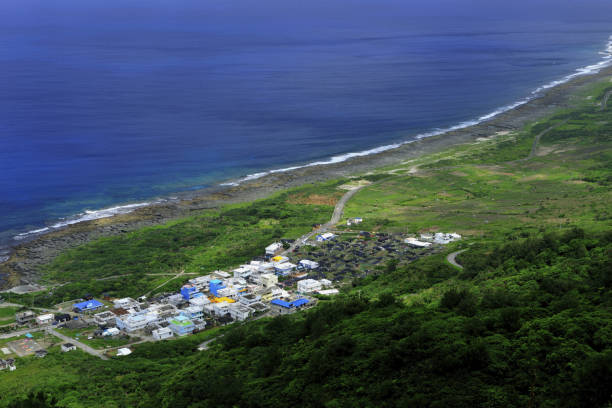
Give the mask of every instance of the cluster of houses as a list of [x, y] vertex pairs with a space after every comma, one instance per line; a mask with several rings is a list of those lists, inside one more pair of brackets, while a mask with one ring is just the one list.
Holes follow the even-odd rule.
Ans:
[[420, 234], [420, 238], [418, 239], [415, 237], [409, 237], [405, 239], [405, 243], [412, 247], [417, 248], [428, 248], [434, 244], [445, 245], [457, 240], [461, 239], [461, 235], [454, 233], [447, 233], [437, 232], [439, 233], [432, 234], [428, 233], [424, 234]]
[[[136, 299], [128, 298], [114, 299], [112, 308], [90, 296], [84, 300], [73, 305], [73, 311], [79, 315], [46, 313], [38, 315], [29, 310], [16, 313], [16, 324], [57, 325], [65, 325], [70, 328], [88, 327], [93, 323], [98, 325], [95, 335], [109, 337], [125, 334], [147, 335], [156, 340], [162, 340], [177, 336], [185, 336], [204, 329], [211, 318], [222, 324], [234, 321], [243, 321], [253, 316], [268, 312], [272, 315], [287, 314], [311, 305], [315, 299], [306, 297], [311, 294], [332, 295], [339, 293], [328, 279], [311, 279], [308, 274], [320, 268], [318, 262], [307, 259], [292, 262], [283, 253], [284, 245], [278, 241], [265, 248], [265, 256], [241, 265], [230, 272], [218, 271], [191, 279], [183, 285], [177, 293], [164, 294], [148, 300], [144, 297]], [[439, 232], [434, 234], [420, 234], [420, 238], [412, 237], [406, 238], [403, 242], [412, 248], [428, 248], [435, 244], [442, 245], [461, 239], [460, 234]], [[333, 241], [337, 236], [328, 232], [316, 235], [316, 242]], [[0, 369], [15, 370], [14, 359], [0, 360]], [[65, 352], [77, 349], [72, 343], [61, 344], [61, 350]], [[347, 221], [348, 226], [362, 223], [362, 218], [352, 218]], [[117, 356], [131, 354], [129, 348], [118, 349]], [[43, 357], [47, 354], [45, 350], [38, 350], [36, 356]], [[370, 234], [362, 231], [360, 238], [369, 238]], [[289, 290], [295, 284], [297, 290]]]

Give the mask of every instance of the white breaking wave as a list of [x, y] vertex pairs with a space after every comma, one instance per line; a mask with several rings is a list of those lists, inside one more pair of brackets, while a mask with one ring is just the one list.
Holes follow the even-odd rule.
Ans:
[[257, 179], [272, 174], [279, 173], [321, 165], [325, 165], [339, 163], [355, 157], [359, 157], [379, 153], [405, 145], [421, 139], [473, 126], [491, 119], [496, 116], [525, 104], [539, 96], [544, 91], [569, 81], [577, 77], [587, 75], [598, 73], [601, 69], [612, 65], [612, 35], [610, 35], [605, 50], [598, 53], [603, 56], [603, 60], [595, 64], [576, 69], [576, 71], [558, 80], [553, 81], [537, 88], [527, 97], [512, 104], [501, 107], [476, 119], [462, 122], [456, 125], [447, 128], [439, 129], [435, 129], [429, 132], [416, 135], [413, 139], [386, 145], [359, 152], [353, 152], [340, 155], [334, 156], [327, 160], [312, 162], [311, 163], [250, 174], [238, 180], [229, 182], [221, 183], [220, 186], [236, 186], [244, 182]]
[[158, 200], [153, 202], [144, 202], [112, 207], [99, 210], [88, 210], [75, 216], [60, 221], [50, 226], [21, 233], [14, 237], [15, 240], [21, 240], [33, 236], [59, 229], [69, 225], [75, 224], [81, 222], [111, 217], [120, 214], [126, 214], [131, 212], [138, 208], [160, 203], [165, 200]]

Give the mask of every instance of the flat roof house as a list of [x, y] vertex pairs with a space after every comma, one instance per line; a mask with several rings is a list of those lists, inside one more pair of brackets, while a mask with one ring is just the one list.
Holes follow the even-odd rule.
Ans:
[[116, 319], [115, 321], [116, 316], [113, 312], [109, 311], [103, 311], [105, 312], [98, 313], [93, 316], [96, 323], [96, 324], [104, 326], [113, 325], [113, 327], [116, 323]]
[[36, 319], [37, 324], [42, 325], [47, 325], [52, 323], [54, 319], [54, 315], [52, 314], [44, 314], [37, 316]]
[[182, 315], [180, 315], [168, 320], [169, 324], [169, 328], [178, 336], [184, 336], [192, 333], [195, 328], [194, 323], [188, 318]]
[[147, 315], [148, 311], [144, 311], [131, 314], [120, 316], [116, 316], [115, 320], [117, 328], [124, 330], [127, 332], [132, 332], [138, 330], [144, 329], [151, 320]]
[[103, 304], [97, 300], [93, 299], [91, 300], [90, 300], [74, 304], [73, 308], [75, 312], [80, 313], [96, 310], [104, 306], [103, 305]]
[[297, 282], [297, 289], [298, 293], [307, 294], [305, 293], [310, 293], [318, 291], [322, 289], [322, 286], [320, 282], [316, 280], [312, 279], [304, 279]]
[[319, 263], [315, 261], [307, 260], [301, 260], [300, 262], [299, 260], [299, 265], [306, 269], [315, 269], [319, 267]]
[[233, 303], [235, 304], [231, 304], [229, 308], [229, 312], [233, 319], [238, 321], [242, 321], [247, 320], [251, 313], [251, 309], [244, 305], [239, 303]]
[[125, 298], [117, 299], [113, 301], [114, 308], [119, 308], [128, 309], [131, 307], [138, 305], [138, 302], [131, 298], [127, 297]]
[[331, 240], [335, 238], [336, 236], [335, 234], [328, 232], [323, 234], [317, 235], [316, 240], [318, 242], [322, 242]]
[[292, 263], [288, 262], [286, 262], [275, 265], [275, 273], [278, 275], [285, 276], [290, 274], [292, 270], [296, 269], [296, 265]]
[[265, 248], [265, 251], [266, 255], [271, 256], [273, 256], [284, 247], [283, 246], [281, 243], [277, 242], [272, 244], [271, 244]]
[[173, 331], [169, 328], [158, 328], [160, 329], [153, 330], [152, 333], [152, 337], [157, 340], [162, 340], [173, 337]]
[[61, 348], [62, 352], [66, 352], [76, 350], [76, 346], [74, 344], [70, 343], [65, 343], [61, 345]]
[[31, 311], [23, 311], [25, 312], [20, 312], [15, 314], [16, 322], [19, 324], [25, 324], [31, 321], [35, 320], [35, 314]]

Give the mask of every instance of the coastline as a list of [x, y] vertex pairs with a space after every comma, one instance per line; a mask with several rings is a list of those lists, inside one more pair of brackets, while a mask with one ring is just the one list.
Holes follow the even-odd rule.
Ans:
[[144, 227], [157, 225], [194, 214], [200, 210], [214, 208], [228, 204], [250, 201], [265, 197], [275, 192], [307, 183], [313, 183], [341, 177], [349, 177], [426, 154], [438, 152], [450, 146], [472, 142], [481, 137], [489, 137], [501, 131], [513, 131], [521, 128], [528, 123], [549, 115], [557, 109], [571, 106], [572, 97], [584, 87], [612, 74], [612, 67], [606, 66], [607, 58], [597, 72], [589, 73], [578, 71], [567, 76], [567, 81], [556, 81], [537, 89], [534, 95], [495, 114], [482, 117], [482, 121], [465, 127], [461, 124], [439, 132], [433, 132], [415, 140], [391, 146], [382, 150], [374, 149], [359, 153], [352, 153], [353, 156], [341, 161], [318, 162], [286, 169], [273, 170], [248, 176], [236, 182], [227, 182], [217, 186], [181, 194], [181, 198], [169, 201], [160, 201], [145, 205], [133, 205], [131, 212], [70, 223], [43, 235], [35, 236], [16, 245], [7, 261], [0, 264], [0, 289], [20, 284], [36, 282], [38, 275], [38, 268], [52, 259], [62, 251], [101, 237], [121, 234]]

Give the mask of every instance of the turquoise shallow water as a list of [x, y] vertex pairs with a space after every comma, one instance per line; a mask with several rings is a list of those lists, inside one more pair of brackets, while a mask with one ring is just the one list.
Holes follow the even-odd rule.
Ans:
[[345, 159], [350, 152], [360, 152], [408, 140], [424, 133], [468, 122], [529, 97], [535, 89], [602, 60], [609, 37], [612, 6], [604, 2], [585, 2], [578, 11], [562, 2], [544, 2], [540, 9], [523, 0], [501, 10], [485, 2], [313, 1], [305, 5], [293, 0], [261, 2], [238, 0], [232, 2], [94, 1], [59, 0], [55, 2], [25, 0], [0, 3], [0, 242], [10, 245], [17, 234], [132, 209], [122, 205], [143, 203], [180, 192], [268, 171], [316, 162]]

